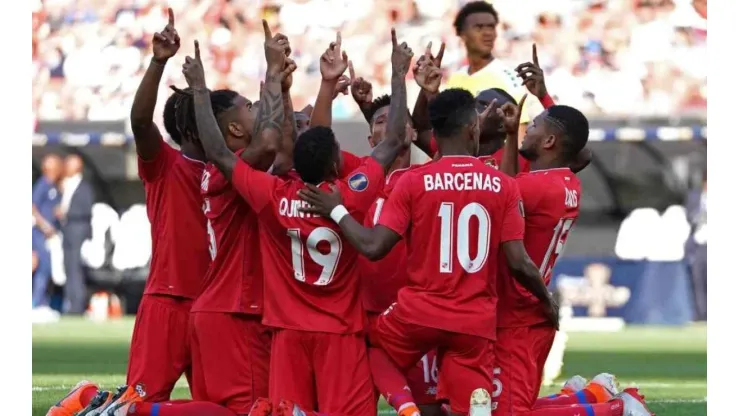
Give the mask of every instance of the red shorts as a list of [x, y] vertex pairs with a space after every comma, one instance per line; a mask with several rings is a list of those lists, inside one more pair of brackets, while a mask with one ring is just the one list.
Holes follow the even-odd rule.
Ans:
[[275, 329], [272, 346], [272, 356], [270, 370], [270, 399], [275, 404], [282, 399], [291, 400], [307, 411], [316, 411], [333, 416], [376, 416], [377, 408], [367, 355], [367, 350], [363, 334], [338, 334], [311, 332], [286, 329]]
[[[406, 379], [414, 400], [417, 405], [427, 405], [439, 403], [436, 397], [438, 376], [437, 357], [436, 350], [431, 350], [425, 354], [417, 364], [406, 373]], [[379, 314], [372, 312], [367, 312], [367, 317], [369, 325], [370, 331], [376, 326]]]
[[271, 333], [268, 328], [261, 324], [261, 316], [213, 312], [192, 312], [190, 334], [192, 353], [192, 395], [194, 400], [212, 402], [223, 406], [238, 414], [248, 414], [255, 400], [260, 397], [268, 397]]
[[[541, 384], [544, 366], [556, 333], [555, 328], [547, 324], [535, 325], [537, 326], [509, 328], [499, 328], [497, 332], [496, 354], [497, 364], [497, 383], [498, 402], [496, 409], [498, 415], [511, 415], [531, 411], [538, 396]], [[492, 396], [495, 403], [497, 398]]]
[[468, 414], [470, 395], [477, 388], [483, 388], [492, 392], [493, 384], [492, 376], [494, 360], [494, 342], [485, 338], [417, 325], [402, 321], [391, 310], [378, 317], [377, 324], [370, 334], [371, 344], [383, 348], [396, 365], [403, 370], [409, 371], [417, 365], [427, 351], [436, 350], [439, 372], [437, 399], [449, 401], [453, 412]]
[[149, 402], [167, 401], [177, 381], [185, 373], [190, 385], [190, 369], [191, 361], [188, 334], [188, 322], [192, 300], [164, 295], [144, 295], [140, 303], [136, 318], [131, 342], [127, 374], [127, 384], [143, 383], [146, 394], [145, 400]]

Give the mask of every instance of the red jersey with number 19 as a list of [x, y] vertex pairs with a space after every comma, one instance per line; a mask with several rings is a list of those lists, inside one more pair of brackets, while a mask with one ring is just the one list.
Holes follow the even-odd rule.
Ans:
[[204, 213], [207, 219], [207, 227], [210, 253], [212, 261], [204, 279], [202, 292], [193, 305], [192, 312], [218, 312], [256, 314], [262, 314], [263, 280], [259, 246], [259, 232], [257, 215], [218, 169], [212, 164], [208, 164], [203, 173], [201, 184], [201, 191], [204, 201]]
[[[518, 174], [516, 179], [523, 201], [525, 216], [525, 234], [524, 243], [527, 253], [535, 264], [539, 266], [546, 285], [550, 283], [553, 266], [564, 248], [569, 232], [578, 216], [581, 190], [580, 179], [568, 168], [558, 168]], [[497, 281], [499, 301], [499, 327], [519, 327], [535, 325], [547, 321], [543, 311], [537, 306], [541, 303], [530, 293], [516, 282], [502, 258]]]
[[378, 224], [387, 227], [402, 236], [407, 236], [409, 284], [399, 291], [394, 311], [401, 320], [418, 325], [487, 338], [496, 340], [496, 314], [497, 298], [489, 276], [495, 276], [499, 247], [502, 242], [522, 239], [524, 235], [524, 223], [518, 189], [513, 179], [469, 156], [446, 156], [405, 173], [384, 205]]
[[[261, 255], [265, 281], [263, 323], [274, 327], [297, 330], [341, 334], [358, 333], [364, 329], [364, 316], [360, 299], [360, 287], [357, 252], [342, 236], [339, 226], [329, 219], [299, 212], [298, 208], [308, 204], [297, 197], [297, 192], [306, 185], [299, 179], [283, 179], [255, 170], [239, 159], [232, 175], [232, 183], [259, 216]], [[346, 178], [334, 182], [342, 195], [343, 203], [354, 218], [361, 222], [384, 182], [384, 170], [374, 159], [368, 158]], [[321, 183], [318, 187], [328, 191], [329, 183]]]
[[209, 266], [208, 246], [206, 232], [206, 220], [202, 212], [202, 200], [200, 194], [200, 180], [205, 163], [188, 158], [162, 141], [158, 151], [152, 160], [138, 159], [139, 176], [144, 183], [147, 215], [151, 224], [152, 254], [150, 269], [144, 292], [147, 295], [153, 294], [174, 296], [193, 299], [198, 295], [202, 279]]

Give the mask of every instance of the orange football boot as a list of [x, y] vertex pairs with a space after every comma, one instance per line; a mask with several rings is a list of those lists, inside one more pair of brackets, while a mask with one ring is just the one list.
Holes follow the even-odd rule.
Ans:
[[46, 415], [49, 416], [73, 416], [84, 408], [87, 403], [83, 404], [81, 400], [83, 393], [87, 394], [87, 390], [91, 388], [97, 391], [99, 387], [95, 384], [86, 380], [84, 380], [79, 382], [70, 390], [68, 394], [49, 409]]

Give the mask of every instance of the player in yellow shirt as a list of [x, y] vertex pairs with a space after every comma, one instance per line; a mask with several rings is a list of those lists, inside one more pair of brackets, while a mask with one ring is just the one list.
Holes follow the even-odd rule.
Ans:
[[[507, 92], [518, 102], [526, 92], [514, 70], [509, 68], [502, 62], [494, 57], [492, 53], [497, 35], [498, 14], [490, 3], [483, 1], [473, 1], [462, 7], [455, 18], [454, 25], [457, 34], [464, 43], [467, 55], [468, 65], [450, 75], [445, 88], [464, 88], [476, 96], [482, 91], [492, 88], [498, 88]], [[539, 114], [543, 109], [537, 100], [527, 100], [521, 119], [521, 125], [519, 131], [519, 141], [523, 138], [526, 126], [533, 114]]]

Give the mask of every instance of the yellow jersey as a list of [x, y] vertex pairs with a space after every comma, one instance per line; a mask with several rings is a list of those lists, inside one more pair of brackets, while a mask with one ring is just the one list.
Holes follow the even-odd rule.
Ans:
[[[504, 90], [517, 100], [517, 103], [527, 91], [513, 70], [508, 68], [498, 59], [495, 59], [486, 66], [473, 74], [468, 74], [468, 65], [450, 75], [445, 88], [461, 88], [467, 90], [477, 96], [481, 91], [492, 88], [498, 88]], [[521, 119], [521, 123], [527, 123], [544, 109], [536, 98], [530, 95], [525, 102], [524, 110]]]

